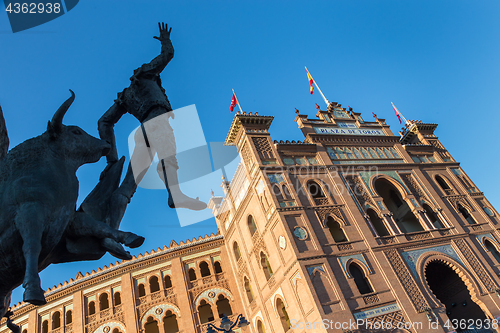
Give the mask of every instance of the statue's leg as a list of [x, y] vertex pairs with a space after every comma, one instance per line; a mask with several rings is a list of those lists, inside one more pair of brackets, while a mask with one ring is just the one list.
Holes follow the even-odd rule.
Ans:
[[135, 146], [127, 172], [123, 181], [117, 190], [112, 195], [110, 207], [110, 226], [113, 228], [118, 229], [125, 212], [126, 208], [137, 188], [137, 186], [143, 178], [150, 166], [156, 152], [147, 145], [141, 130], [139, 129], [135, 135]]
[[77, 212], [74, 219], [68, 226], [66, 230], [71, 237], [86, 237], [90, 236], [102, 239], [101, 244], [106, 250], [116, 257], [123, 259], [131, 259], [130, 255], [119, 243], [125, 244], [127, 247], [134, 248], [138, 247], [143, 244], [144, 238], [133, 233], [120, 231], [111, 227], [105, 223], [96, 220], [84, 212]]
[[158, 174], [165, 184], [169, 195], [168, 203], [170, 208], [187, 208], [193, 210], [204, 210], [207, 206], [205, 203], [199, 200], [188, 197], [180, 190], [177, 171], [179, 169], [176, 157], [176, 144], [174, 134], [172, 129], [168, 122], [168, 118], [165, 114], [156, 118], [162, 118], [162, 121], [157, 121], [156, 124], [161, 125], [159, 130], [153, 131], [151, 136], [148, 134], [148, 138], [150, 139], [152, 146], [156, 148], [160, 162], [157, 169]]
[[23, 240], [22, 249], [26, 264], [24, 280], [22, 285], [25, 290], [23, 296], [23, 301], [36, 305], [41, 305], [46, 303], [44, 296], [44, 292], [41, 288], [38, 272], [38, 261], [41, 250], [41, 244], [44, 222], [44, 208], [40, 205], [33, 202], [29, 202], [20, 205], [17, 211], [15, 222], [16, 228], [20, 233]]

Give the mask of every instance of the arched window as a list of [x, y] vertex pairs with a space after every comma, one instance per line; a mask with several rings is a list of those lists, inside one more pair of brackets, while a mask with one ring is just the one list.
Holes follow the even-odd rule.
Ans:
[[247, 224], [251, 235], [253, 236], [257, 229], [254, 219], [252, 215], [249, 215], [247, 219]]
[[425, 204], [423, 206], [424, 210], [425, 208], [426, 214], [427, 216], [435, 228], [443, 228], [445, 227], [438, 217], [429, 205]]
[[238, 245], [237, 242], [234, 242], [233, 245], [233, 250], [236, 260], [239, 260], [240, 256], [241, 258], [241, 253]]
[[380, 219], [377, 213], [372, 209], [368, 209], [367, 211], [367, 215], [368, 215], [373, 226], [379, 236], [387, 236], [390, 234], [385, 226], [384, 222]]
[[262, 268], [267, 280], [269, 280], [273, 274], [273, 272], [269, 263], [267, 256], [262, 252], [260, 253], [261, 263]]
[[121, 296], [120, 292], [115, 292], [113, 298], [114, 296], [114, 305], [117, 306], [121, 304]]
[[210, 305], [205, 300], [201, 300], [200, 304], [198, 307], [198, 312], [200, 319], [200, 323], [203, 324], [214, 320], [214, 316]]
[[175, 333], [179, 332], [179, 329], [177, 320], [176, 315], [170, 310], [166, 311], [164, 319], [163, 317], [164, 333]]
[[282, 326], [285, 332], [287, 332], [290, 328], [290, 321], [285, 305], [282, 300], [279, 297], [276, 301], [276, 308], [278, 312]]
[[496, 247], [494, 246], [492, 242], [487, 239], [485, 239], [484, 242], [484, 244], [488, 251], [490, 251], [493, 256], [497, 262], [498, 263], [500, 264], [500, 254]]
[[88, 307], [88, 312], [89, 316], [92, 315], [94, 315], [96, 312], [95, 303], [96, 302], [93, 301], [89, 302]]
[[202, 261], [199, 266], [202, 278], [203, 277], [210, 276], [211, 274], [208, 263], [204, 261]]
[[168, 275], [167, 274], [164, 278], [164, 283], [165, 289], [168, 289], [172, 287], [171, 277]]
[[197, 279], [195, 270], [193, 269], [195, 268], [190, 268], [188, 272], [189, 277], [189, 281], [193, 281]]
[[435, 177], [436, 181], [438, 184], [442, 189], [445, 193], [446, 194], [450, 194], [451, 191], [452, 193], [452, 190], [448, 184], [441, 176], [437, 175]]
[[61, 325], [61, 323], [60, 312], [54, 312], [52, 315], [52, 329], [56, 329], [60, 327]]
[[277, 185], [279, 184], [273, 184], [272, 187], [272, 191], [273, 193], [276, 197], [278, 201], [283, 201], [283, 197], [279, 186]]
[[357, 264], [353, 263], [352, 262], [349, 266], [349, 271], [351, 276], [352, 276], [360, 294], [365, 294], [373, 292], [371, 287], [363, 271]]
[[249, 279], [246, 276], [244, 279], [244, 286], [249, 303], [253, 303], [252, 302], [254, 299], [253, 291], [252, 291]]
[[25, 330], [22, 330], [22, 333], [28, 333], [27, 329], [23, 329]]
[[233, 313], [229, 301], [224, 295], [220, 294], [216, 303], [218, 313], [221, 319], [224, 316], [230, 317]]
[[138, 287], [138, 291], [139, 297], [144, 297], [146, 294], [144, 284], [139, 284]]
[[72, 322], [72, 312], [73, 311], [69, 310], [67, 311], [66, 312], [65, 325], [71, 324]]
[[393, 213], [393, 217], [401, 230], [406, 233], [411, 232], [422, 231], [424, 230], [417, 217], [413, 213], [408, 204], [402, 198], [400, 193], [395, 186], [385, 179], [380, 178], [375, 181], [375, 188], [377, 192], [382, 198], [387, 209]]
[[119, 329], [118, 328], [114, 328], [112, 332], [113, 333], [121, 333]]
[[265, 329], [263, 324], [261, 320], [258, 320], [257, 323], [257, 327], [258, 333], [265, 333]]
[[219, 261], [216, 261], [214, 264], [214, 269], [216, 274], [222, 273], [222, 270], [221, 265]]
[[44, 320], [42, 324], [42, 333], [48, 333], [48, 320]]
[[159, 330], [158, 323], [151, 315], [147, 320], [144, 327], [145, 333], [159, 333]]
[[149, 284], [150, 292], [152, 293], [156, 292], [160, 290], [159, 281], [157, 276], [151, 276], [149, 280]]
[[311, 181], [306, 185], [308, 186], [308, 190], [312, 197], [316, 199], [317, 198], [324, 198], [325, 196], [320, 186], [316, 182], [312, 181]]
[[107, 293], [102, 293], [99, 297], [99, 310], [101, 311], [106, 309], [109, 308], [109, 304], [108, 295]]
[[342, 242], [346, 242], [348, 240], [347, 239], [344, 232], [340, 226], [340, 224], [333, 219], [330, 215], [327, 219], [327, 220], [326, 224], [333, 238], [336, 243]]
[[458, 210], [464, 218], [469, 224], [476, 224], [476, 222], [472, 216], [470, 215], [469, 211], [460, 204], [458, 204]]
[[283, 184], [282, 187], [282, 191], [283, 195], [286, 200], [292, 200], [292, 199], [288, 186], [287, 186]]

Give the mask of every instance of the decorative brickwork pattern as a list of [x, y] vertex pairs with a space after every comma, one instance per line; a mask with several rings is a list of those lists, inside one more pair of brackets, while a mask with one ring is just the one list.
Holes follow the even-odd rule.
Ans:
[[256, 149], [259, 153], [260, 157], [264, 159], [268, 159], [275, 158], [269, 141], [266, 137], [254, 137], [253, 140]]
[[[366, 328], [370, 328], [370, 324], [373, 327], [382, 327], [381, 324], [382, 324], [386, 327], [390, 326], [395, 327], [397, 327], [398, 323], [404, 323], [406, 322], [403, 314], [402, 311], [397, 311], [383, 315], [367, 319], [366, 321], [367, 323]], [[370, 330], [371, 333], [375, 330]]]
[[404, 182], [410, 190], [413, 195], [414, 195], [418, 202], [421, 202], [421, 200], [426, 198], [426, 196], [421, 188], [413, 176], [414, 175], [408, 174], [402, 174], [400, 175]]
[[464, 239], [459, 239], [454, 241], [454, 242], [464, 256], [466, 260], [472, 267], [472, 271], [476, 273], [480, 280], [485, 286], [488, 291], [494, 290], [498, 288], [497, 284], [492, 280], [490, 276], [481, 264], [468, 245]]
[[411, 234], [407, 234], [406, 237], [407, 240], [419, 240], [431, 238], [431, 234], [428, 232], [422, 232], [424, 233]]
[[392, 267], [394, 271], [401, 283], [409, 298], [412, 302], [417, 312], [423, 312], [426, 308], [430, 307], [424, 297], [416, 283], [413, 279], [410, 272], [403, 261], [403, 260], [397, 251], [398, 250], [392, 249], [384, 252]]
[[356, 176], [352, 175], [354, 176], [346, 176], [345, 178], [351, 190], [354, 194], [363, 208], [368, 204], [369, 204], [375, 207], [376, 206], [373, 201], [371, 197], [365, 187], [360, 177]]
[[380, 301], [378, 295], [374, 294], [376, 295], [372, 295], [363, 297], [363, 299], [366, 305], [377, 303]]
[[252, 164], [252, 161], [248, 146], [248, 145], [246, 142], [241, 150], [241, 154], [243, 159], [244, 164], [248, 170], [249, 170]]
[[352, 250], [353, 248], [352, 244], [348, 243], [349, 244], [338, 244], [337, 247], [339, 251], [343, 251]]
[[344, 220], [341, 212], [340, 207], [330, 207], [326, 208], [320, 208], [316, 209], [316, 212], [321, 222], [324, 222], [327, 215], [331, 216], [334, 220], [338, 222], [342, 225], [346, 225], [345, 220]]

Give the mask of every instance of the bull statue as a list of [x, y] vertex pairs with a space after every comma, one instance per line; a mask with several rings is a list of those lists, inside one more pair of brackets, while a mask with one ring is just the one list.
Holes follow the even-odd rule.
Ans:
[[112, 192], [118, 187], [124, 159], [120, 160], [85, 200], [80, 208], [76, 209], [79, 185], [76, 175], [77, 169], [84, 164], [96, 162], [110, 151], [110, 143], [91, 136], [76, 126], [66, 126], [62, 124], [63, 117], [74, 100], [75, 94], [70, 90], [72, 96], [62, 104], [48, 124], [46, 132], [39, 136], [25, 141], [8, 152], [9, 141], [2, 112], [0, 107], [0, 254], [0, 318], [11, 314], [9, 310], [11, 291], [22, 283], [24, 289], [23, 300], [35, 305], [46, 304], [38, 273], [52, 263], [98, 259], [107, 252], [121, 259], [131, 259], [130, 254], [124, 250], [121, 244], [133, 248], [142, 245], [144, 238], [129, 232], [123, 232], [109, 226], [107, 209]]

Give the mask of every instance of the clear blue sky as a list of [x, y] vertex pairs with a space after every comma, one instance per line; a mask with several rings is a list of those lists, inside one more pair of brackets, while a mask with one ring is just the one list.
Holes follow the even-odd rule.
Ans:
[[[56, 108], [69, 96], [68, 89], [76, 91], [76, 100], [65, 118], [65, 123], [78, 125], [97, 137], [97, 119], [110, 107], [118, 92], [127, 87], [133, 70], [159, 53], [161, 44], [152, 38], [157, 32], [157, 22], [164, 21], [174, 28], [171, 35], [176, 55], [161, 76], [173, 109], [196, 104], [207, 142], [224, 141], [233, 117], [228, 111], [233, 87], [244, 109], [275, 117], [271, 130], [273, 139], [294, 140], [304, 139], [294, 122], [294, 107], [311, 116], [315, 114], [315, 103], [325, 106], [319, 94], [310, 95], [304, 65], [308, 66], [311, 73], [329, 99], [352, 107], [369, 120], [373, 111], [381, 118], [386, 118], [396, 134], [400, 127], [389, 102], [393, 101], [406, 118], [439, 124], [436, 134], [495, 207], [500, 207], [497, 168], [500, 159], [495, 147], [497, 143], [500, 69], [498, 58], [500, 51], [500, 3], [496, 1], [291, 1], [283, 2], [253, 1], [125, 1], [82, 1], [71, 11], [55, 20], [24, 32], [12, 34], [5, 12], [0, 13], [0, 103], [4, 111], [12, 147], [29, 138], [42, 133]], [[178, 241], [216, 231], [214, 219], [181, 228], [176, 214], [167, 208], [165, 191], [140, 189], [133, 198], [121, 226], [123, 230], [134, 231], [146, 237], [145, 245], [131, 252], [137, 254], [169, 243], [172, 238]], [[85, 272], [115, 261], [109, 254], [97, 262], [54, 265], [41, 274], [44, 289], [75, 276], [77, 271]], [[79, 172], [82, 198], [93, 188], [105, 161], [85, 166]], [[128, 157], [127, 136], [139, 123], [131, 116], [125, 116], [116, 127], [119, 153]], [[21, 291], [15, 291], [14, 302], [21, 300]], [[213, 187], [218, 195], [223, 194], [218, 183]]]

